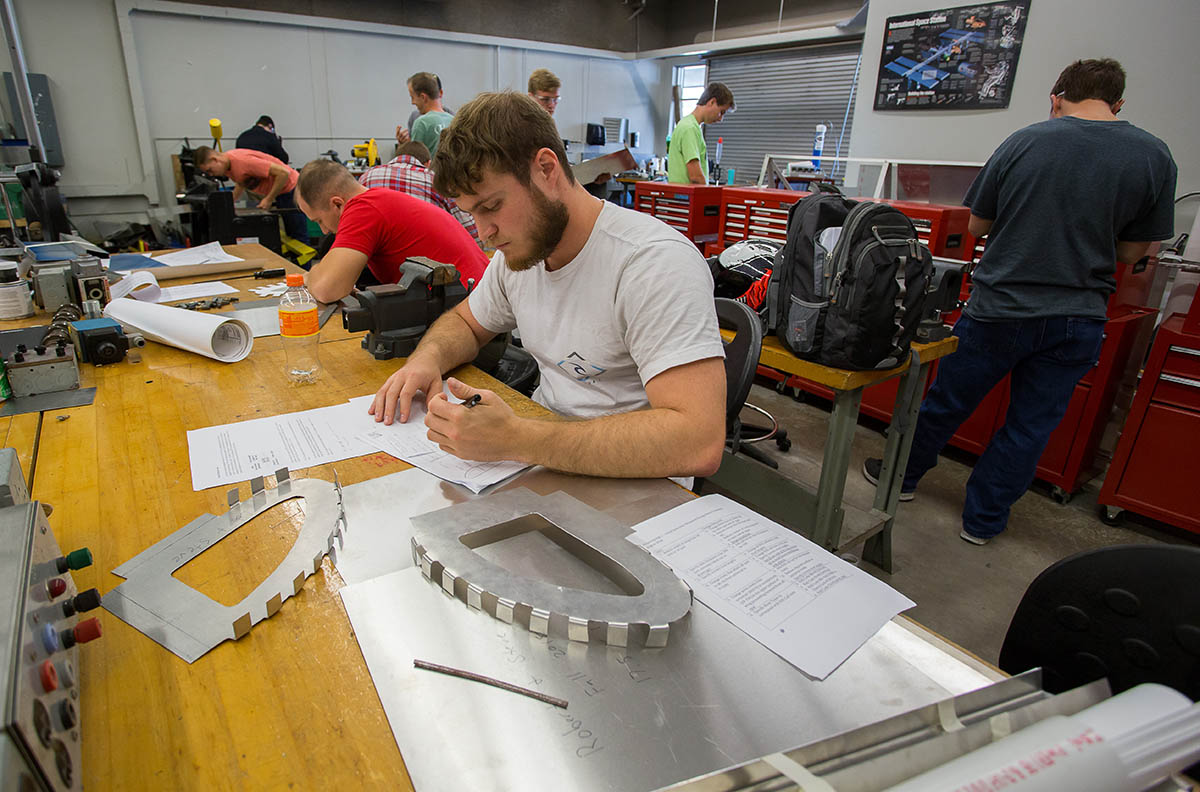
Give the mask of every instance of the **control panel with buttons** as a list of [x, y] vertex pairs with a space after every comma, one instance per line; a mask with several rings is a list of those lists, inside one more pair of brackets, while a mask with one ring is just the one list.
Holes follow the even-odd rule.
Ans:
[[82, 645], [102, 637], [101, 621], [93, 614], [101, 604], [98, 590], [78, 591], [72, 573], [93, 564], [91, 552], [85, 547], [62, 553], [41, 506], [37, 501], [0, 507], [0, 704], [4, 706], [0, 754], [25, 759], [24, 775], [37, 783], [29, 789], [81, 790], [81, 750], [79, 668]]

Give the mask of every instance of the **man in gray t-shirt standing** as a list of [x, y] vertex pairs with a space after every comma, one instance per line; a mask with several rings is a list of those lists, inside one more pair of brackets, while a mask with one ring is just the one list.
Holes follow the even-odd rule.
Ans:
[[[977, 463], [966, 487], [961, 538], [980, 545], [1004, 530], [1011, 506], [1030, 485], [1047, 442], [1065, 413], [1076, 384], [1099, 358], [1108, 297], [1115, 288], [1115, 261], [1131, 264], [1143, 257], [1152, 242], [1172, 237], [1176, 165], [1162, 140], [1116, 117], [1124, 103], [1125, 72], [1115, 59], [1078, 60], [1063, 71], [1051, 92], [1051, 119], [1017, 130], [992, 154], [963, 199], [971, 211], [969, 231], [989, 240], [974, 274], [971, 298], [953, 332], [959, 339], [958, 351], [940, 363], [936, 380], [922, 406], [900, 498], [911, 501], [918, 480], [936, 464], [939, 451], [997, 383], [1011, 374], [1011, 398], [1005, 421]], [[866, 477], [874, 483], [880, 474], [881, 460], [871, 459], [863, 466]]]

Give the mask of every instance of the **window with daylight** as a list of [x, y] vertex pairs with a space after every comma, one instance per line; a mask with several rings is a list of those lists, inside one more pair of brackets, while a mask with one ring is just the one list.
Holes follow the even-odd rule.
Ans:
[[675, 67], [675, 85], [679, 87], [680, 103], [680, 115], [676, 122], [692, 112], [695, 108], [698, 100], [706, 87], [707, 75], [707, 64], [698, 64]]

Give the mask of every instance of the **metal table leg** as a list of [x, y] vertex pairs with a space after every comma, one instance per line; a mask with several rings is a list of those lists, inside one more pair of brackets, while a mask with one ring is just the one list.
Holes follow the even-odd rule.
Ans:
[[862, 395], [862, 388], [847, 391], [835, 391], [833, 406], [822, 463], [820, 479], [818, 484], [816, 517], [811, 540], [827, 549], [833, 550], [838, 547], [842, 525], [843, 515], [842, 502], [852, 440], [857, 422]]
[[903, 375], [895, 403], [873, 507], [889, 516], [881, 531], [868, 539], [864, 547], [863, 558], [890, 573], [893, 569], [891, 541], [893, 526], [906, 466], [914, 436], [917, 418], [931, 363], [921, 363], [918, 351], [914, 349], [911, 353], [910, 367]]

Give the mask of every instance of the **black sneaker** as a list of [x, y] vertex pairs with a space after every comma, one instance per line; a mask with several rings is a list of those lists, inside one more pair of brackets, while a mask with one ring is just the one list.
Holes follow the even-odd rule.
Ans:
[[[865, 478], [874, 485], [878, 486], [880, 473], [882, 466], [882, 459], [878, 458], [868, 458], [864, 463], [862, 471]], [[915, 496], [915, 488], [911, 489], [903, 489], [903, 484], [898, 501], [906, 502], [914, 500]]]

